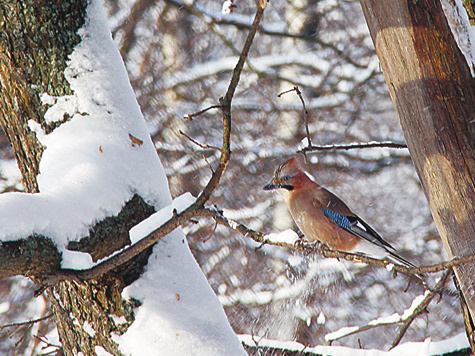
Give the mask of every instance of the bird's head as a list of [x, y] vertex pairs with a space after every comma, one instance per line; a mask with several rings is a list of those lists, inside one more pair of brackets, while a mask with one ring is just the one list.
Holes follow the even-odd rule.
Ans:
[[301, 175], [304, 174], [301, 169], [300, 164], [297, 157], [293, 157], [281, 165], [275, 170], [274, 175], [272, 181], [263, 188], [265, 190], [273, 190], [278, 189], [279, 192], [290, 191], [294, 190], [299, 183]]

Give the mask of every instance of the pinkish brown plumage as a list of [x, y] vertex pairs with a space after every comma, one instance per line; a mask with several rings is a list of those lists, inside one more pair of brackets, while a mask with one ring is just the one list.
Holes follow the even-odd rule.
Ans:
[[276, 190], [283, 198], [294, 220], [307, 239], [312, 242], [317, 240], [325, 244], [332, 249], [347, 252], [362, 253], [372, 257], [381, 258], [387, 258], [392, 261], [407, 267], [415, 267], [409, 262], [396, 254], [394, 248], [382, 239], [380, 235], [365, 222], [350, 210], [348, 206], [334, 194], [312, 181], [302, 169], [296, 157], [293, 157], [278, 167], [271, 182], [263, 188], [267, 190]]

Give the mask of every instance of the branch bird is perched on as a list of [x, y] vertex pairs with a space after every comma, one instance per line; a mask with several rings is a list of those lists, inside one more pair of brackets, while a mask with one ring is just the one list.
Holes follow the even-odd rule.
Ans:
[[396, 254], [395, 250], [390, 244], [383, 240], [379, 234], [365, 222], [351, 211], [345, 203], [335, 195], [313, 181], [303, 171], [296, 157], [288, 160], [277, 168], [271, 183], [265, 186], [263, 190], [276, 190], [283, 198], [294, 220], [307, 239], [311, 242], [318, 240], [332, 249], [345, 252], [360, 253], [380, 259], [386, 258], [392, 262], [411, 268], [415, 266], [403, 258]]

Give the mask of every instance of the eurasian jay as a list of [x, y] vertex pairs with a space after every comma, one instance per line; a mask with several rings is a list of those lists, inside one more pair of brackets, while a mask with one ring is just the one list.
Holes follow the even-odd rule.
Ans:
[[307, 239], [311, 242], [318, 240], [332, 249], [345, 252], [359, 253], [380, 259], [386, 258], [392, 262], [409, 267], [416, 267], [395, 253], [395, 249], [390, 244], [383, 240], [379, 234], [365, 222], [351, 211], [345, 203], [335, 195], [312, 180], [303, 172], [298, 160], [295, 156], [276, 168], [272, 182], [265, 186], [263, 190], [277, 190], [284, 200], [294, 220]]

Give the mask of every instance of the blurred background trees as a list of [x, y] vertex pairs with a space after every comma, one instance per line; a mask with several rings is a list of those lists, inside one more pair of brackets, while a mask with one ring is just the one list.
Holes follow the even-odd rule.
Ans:
[[[359, 3], [341, 0], [273, 0], [268, 4], [260, 32], [254, 43], [233, 103], [232, 158], [227, 170], [211, 201], [224, 211], [224, 215], [257, 230], [268, 233], [296, 227], [279, 198], [262, 190], [277, 166], [306, 144], [305, 117], [299, 97], [293, 92], [277, 96], [297, 85], [302, 92], [308, 111], [310, 137], [314, 146], [374, 141], [405, 142], [402, 134]], [[168, 175], [171, 190], [174, 197], [188, 191], [195, 195], [201, 192], [220, 153], [204, 145], [219, 146], [222, 138], [220, 113], [213, 109], [190, 121], [185, 116], [217, 104], [225, 92], [255, 11], [255, 1], [237, 0], [234, 14], [224, 16], [221, 12], [222, 1], [188, 0], [105, 0], [113, 36], [120, 49], [159, 155]], [[325, 335], [342, 327], [365, 324], [379, 317], [402, 312], [410, 306], [413, 299], [425, 291], [412, 283], [406, 293], [407, 277], [393, 278], [391, 272], [362, 265], [315, 256], [306, 256], [273, 246], [260, 247], [254, 242], [209, 220], [201, 220], [185, 228], [192, 251], [221, 301], [235, 332], [313, 345], [325, 343]], [[344, 199], [354, 211], [369, 223], [405, 257], [417, 265], [436, 263], [446, 258], [407, 149], [372, 148], [367, 149], [315, 151], [308, 154], [308, 169], [317, 181]], [[442, 340], [464, 331], [457, 293], [442, 294], [440, 302], [429, 307], [429, 313], [415, 321], [402, 341]], [[0, 300], [10, 304], [10, 308], [0, 308], [0, 325], [37, 317], [41, 301], [32, 298], [32, 288], [24, 279], [0, 280]], [[367, 348], [388, 348], [397, 334], [397, 326], [386, 326], [339, 340], [334, 344]], [[1, 145], [3, 190], [22, 190], [9, 147]], [[0, 330], [0, 349], [4, 355], [26, 354], [33, 347], [24, 341], [25, 329], [9, 338], [6, 329]], [[179, 131], [203, 145], [195, 144]], [[18, 304], [34, 307], [13, 307]]]

